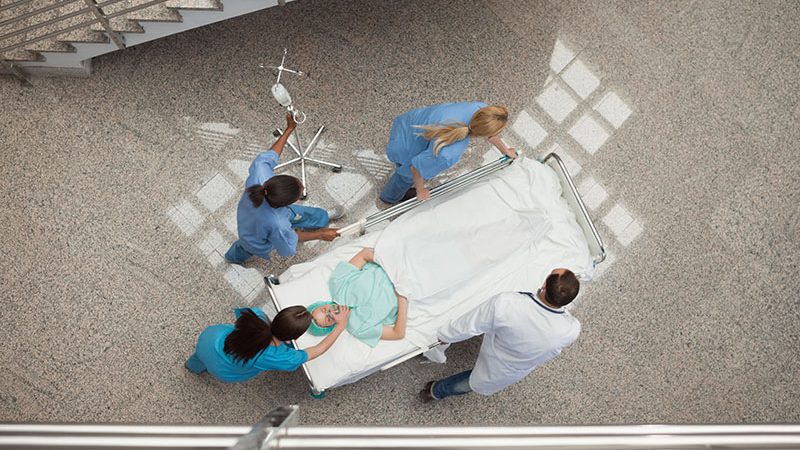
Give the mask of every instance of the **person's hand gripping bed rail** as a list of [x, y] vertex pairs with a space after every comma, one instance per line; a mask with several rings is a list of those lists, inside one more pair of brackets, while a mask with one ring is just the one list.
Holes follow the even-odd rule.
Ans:
[[273, 370], [294, 371], [304, 363], [320, 356], [328, 350], [345, 329], [350, 313], [349, 307], [342, 307], [330, 315], [333, 322], [332, 331], [322, 341], [315, 345], [302, 350], [297, 350], [288, 342], [298, 338], [307, 330], [312, 322], [311, 314], [303, 306], [293, 306], [282, 309], [270, 323], [263, 311], [257, 308], [241, 308], [235, 310], [236, 324], [221, 324], [209, 326], [199, 335], [195, 351], [185, 363], [185, 367], [190, 371], [197, 374], [207, 371], [219, 381], [230, 383], [247, 381], [263, 372]]
[[254, 255], [270, 260], [270, 254], [275, 249], [280, 256], [290, 256], [295, 254], [297, 243], [312, 240], [333, 241], [338, 235], [336, 229], [327, 228], [329, 221], [339, 219], [344, 213], [343, 207], [337, 206], [329, 211], [316, 207], [312, 207], [294, 204], [300, 199], [303, 189], [302, 183], [298, 178], [288, 175], [274, 175], [274, 170], [289, 137], [295, 129], [297, 124], [291, 114], [287, 112], [286, 119], [287, 124], [285, 133], [274, 143], [271, 149], [258, 155], [249, 167], [249, 173], [245, 184], [246, 188], [240, 199], [237, 210], [237, 223], [239, 239], [232, 244], [224, 257], [231, 263], [242, 264]]
[[499, 136], [508, 123], [508, 110], [502, 106], [489, 106], [481, 102], [462, 102], [441, 104], [412, 110], [396, 118], [393, 123], [386, 149], [388, 159], [396, 165], [395, 171], [389, 179], [380, 196], [381, 200], [390, 204], [395, 204], [415, 197], [422, 201], [430, 199], [430, 193], [424, 182], [433, 178], [456, 164], [469, 145], [469, 138], [486, 137], [501, 153], [513, 159], [517, 154], [515, 150], [506, 146]]
[[363, 248], [347, 262], [341, 262], [335, 269], [329, 281], [329, 287], [333, 301], [322, 301], [314, 303], [308, 307], [313, 319], [309, 333], [320, 336], [329, 333], [333, 324], [329, 314], [345, 305], [353, 310], [347, 325], [348, 332], [371, 347], [375, 347], [380, 340], [399, 340], [405, 337], [407, 320], [408, 302], [407, 298], [397, 293], [392, 283], [382, 268], [374, 262], [374, 252], [372, 248]]

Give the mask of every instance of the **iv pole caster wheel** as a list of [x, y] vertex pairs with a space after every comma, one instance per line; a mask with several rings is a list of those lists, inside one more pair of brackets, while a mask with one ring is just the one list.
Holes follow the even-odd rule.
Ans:
[[318, 400], [324, 399], [326, 396], [326, 391], [322, 391], [318, 393], [315, 393], [313, 389], [310, 389], [309, 392], [310, 397], [311, 397]]
[[339, 167], [334, 167], [330, 170], [335, 173], [339, 173], [342, 172], [342, 166], [337, 166]]
[[277, 129], [273, 131], [272, 134], [275, 138], [279, 138], [281, 136], [281, 132]]

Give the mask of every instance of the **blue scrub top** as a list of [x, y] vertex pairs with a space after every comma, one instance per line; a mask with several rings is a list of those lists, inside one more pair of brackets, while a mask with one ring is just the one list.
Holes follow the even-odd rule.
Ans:
[[[289, 207], [272, 208], [266, 200], [256, 209], [245, 191], [239, 202], [237, 212], [237, 222], [239, 238], [249, 252], [268, 260], [271, 252], [274, 248], [281, 256], [295, 255], [298, 237], [292, 227], [291, 220], [295, 215]], [[249, 175], [245, 183], [246, 188], [255, 185], [262, 185], [274, 175], [274, 167], [278, 164], [279, 156], [275, 151], [269, 150], [257, 156], [249, 168]]]
[[469, 145], [469, 137], [462, 140], [441, 148], [437, 156], [433, 156], [434, 141], [429, 141], [418, 134], [425, 131], [413, 125], [443, 125], [457, 122], [461, 122], [468, 125], [473, 115], [481, 108], [488, 105], [481, 102], [463, 102], [459, 103], [446, 103], [412, 110], [398, 117], [394, 120], [386, 150], [388, 159], [398, 165], [397, 172], [408, 179], [412, 179], [411, 168], [412, 164], [424, 179], [428, 180], [443, 172], [454, 165], [460, 158]]
[[[225, 340], [234, 329], [234, 324], [220, 324], [207, 327], [199, 336], [194, 355], [201, 360], [211, 374], [220, 381], [233, 383], [246, 381], [265, 371], [271, 370], [294, 371], [309, 359], [306, 350], [296, 350], [288, 344], [284, 344], [277, 346], [270, 345], [257, 356], [246, 362], [234, 362], [232, 356], [225, 353], [223, 349]], [[267, 320], [263, 311], [257, 308], [250, 308], [262, 319]], [[235, 309], [237, 319], [241, 314], [242, 309]]]

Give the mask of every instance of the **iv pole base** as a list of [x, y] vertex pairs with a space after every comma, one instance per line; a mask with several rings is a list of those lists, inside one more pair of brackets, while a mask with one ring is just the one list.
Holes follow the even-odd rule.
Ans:
[[[301, 145], [299, 135], [296, 129], [293, 134], [297, 143], [296, 146], [291, 140], [287, 140], [287, 143], [297, 155], [296, 157], [278, 165], [274, 168], [277, 169], [285, 167], [298, 163], [300, 164], [301, 172], [301, 180], [304, 187], [302, 192], [301, 199], [307, 199], [306, 163], [311, 163], [331, 169], [334, 173], [338, 173], [342, 171], [343, 167], [342, 165], [319, 159], [308, 157], [316, 145], [318, 139], [324, 128], [324, 125], [319, 127], [310, 143], [304, 149]], [[285, 132], [279, 128], [272, 133], [277, 138], [281, 137]]]

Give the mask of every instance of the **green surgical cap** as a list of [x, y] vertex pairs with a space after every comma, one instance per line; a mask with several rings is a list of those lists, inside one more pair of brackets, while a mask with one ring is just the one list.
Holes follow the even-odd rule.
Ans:
[[[324, 328], [317, 325], [312, 318], [310, 325], [307, 331], [311, 334], [315, 336], [324, 336], [330, 333], [333, 329], [335, 325], [333, 325]], [[308, 306], [307, 309], [311, 314], [316, 308], [323, 306], [335, 303], [331, 301], [318, 301]]]

